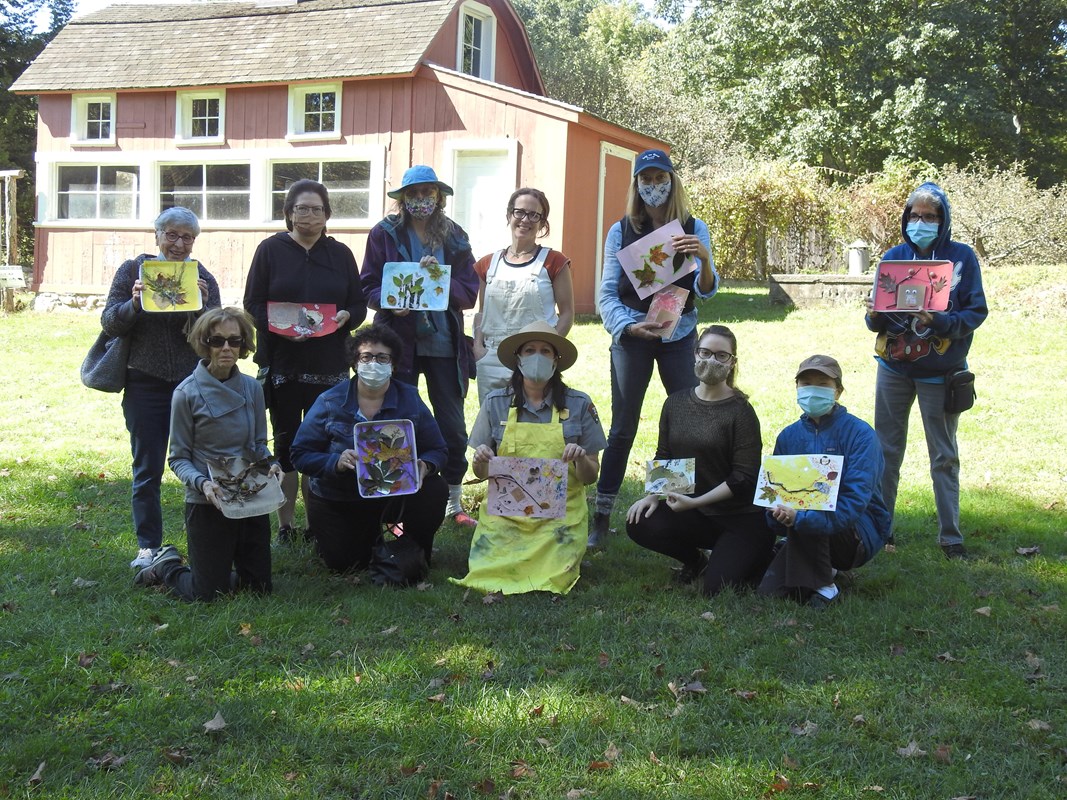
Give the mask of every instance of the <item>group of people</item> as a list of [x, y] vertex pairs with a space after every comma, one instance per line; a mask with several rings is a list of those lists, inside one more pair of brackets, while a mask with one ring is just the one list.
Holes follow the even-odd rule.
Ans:
[[[268, 514], [228, 518], [207, 464], [228, 457], [258, 458], [281, 485], [278, 540], [310, 539], [330, 570], [365, 568], [384, 530], [417, 544], [429, 565], [435, 533], [446, 517], [472, 530], [468, 575], [452, 582], [486, 591], [567, 593], [576, 583], [587, 547], [603, 546], [639, 423], [644, 396], [655, 364], [668, 395], [660, 417], [656, 459], [696, 458], [696, 491], [643, 497], [626, 511], [626, 531], [635, 543], [678, 560], [677, 581], [701, 583], [709, 596], [733, 585], [823, 606], [836, 598], [835, 574], [870, 560], [889, 537], [910, 407], [917, 395], [928, 439], [943, 549], [950, 558], [964, 554], [959, 530], [957, 416], [938, 405], [946, 374], [964, 365], [972, 334], [986, 314], [977, 262], [968, 247], [952, 241], [948, 199], [928, 183], [910, 196], [901, 221], [905, 242], [888, 257], [952, 259], [955, 268], [950, 309], [944, 313], [891, 314], [868, 311], [867, 324], [879, 334], [875, 430], [838, 404], [843, 387], [840, 365], [825, 354], [806, 358], [795, 375], [801, 418], [778, 436], [775, 455], [823, 453], [845, 456], [836, 511], [763, 510], [752, 504], [762, 447], [759, 419], [737, 384], [737, 340], [728, 328], [714, 324], [698, 334], [695, 301], [712, 297], [719, 287], [707, 225], [692, 216], [684, 189], [666, 152], [650, 149], [636, 158], [624, 217], [609, 229], [599, 306], [610, 337], [611, 425], [606, 437], [591, 397], [563, 382], [579, 353], [566, 336], [575, 320], [570, 260], [537, 242], [549, 232], [549, 199], [538, 189], [520, 188], [507, 201], [508, 247], [475, 261], [467, 234], [443, 211], [452, 190], [427, 166], [411, 167], [390, 195], [396, 209], [370, 231], [361, 270], [348, 247], [325, 234], [331, 210], [327, 187], [305, 179], [289, 187], [283, 209], [287, 228], [259, 244], [248, 275], [242, 309], [222, 308], [215, 278], [197, 262], [202, 309], [184, 313], [143, 313], [139, 269], [144, 260], [189, 261], [200, 223], [188, 209], [168, 208], [155, 222], [158, 251], [126, 262], [116, 272], [101, 323], [108, 334], [129, 336], [130, 350], [123, 405], [133, 456], [133, 520], [138, 542], [136, 583], [163, 584], [182, 598], [208, 600], [239, 587], [270, 591], [271, 534]], [[462, 482], [468, 470], [484, 481], [495, 457], [560, 459], [568, 474], [563, 517], [470, 516], [462, 506]], [[664, 325], [647, 319], [650, 298], [640, 298], [619, 263], [618, 250], [675, 220], [683, 231], [671, 240], [672, 249], [696, 260], [697, 268], [676, 281], [689, 293], [677, 327], [664, 337]], [[414, 494], [364, 497], [357, 489], [354, 425], [377, 420], [409, 420], [414, 430], [417, 480]], [[444, 311], [419, 311], [383, 306], [383, 272], [388, 262], [417, 263], [422, 271], [450, 264], [449, 298]], [[169, 439], [169, 465], [186, 487], [187, 564], [174, 546], [163, 546], [160, 486]], [[333, 306], [332, 331], [318, 336], [272, 332], [267, 307], [278, 302]], [[470, 380], [477, 380], [480, 411], [468, 437], [462, 406]], [[235, 361], [254, 352], [259, 380], [242, 375]], [[293, 522], [297, 497], [303, 492], [307, 528]], [[465, 335], [463, 313], [478, 304], [471, 338]], [[592, 515], [587, 510], [586, 487], [596, 483]], [[417, 390], [419, 375], [425, 378], [429, 407]], [[273, 432], [273, 454], [268, 447], [267, 413]], [[374, 323], [361, 328], [370, 308]]]

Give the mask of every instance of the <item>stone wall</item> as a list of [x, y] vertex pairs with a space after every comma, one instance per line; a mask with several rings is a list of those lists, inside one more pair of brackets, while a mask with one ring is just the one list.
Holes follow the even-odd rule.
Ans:
[[847, 305], [863, 307], [872, 288], [874, 278], [873, 274], [861, 275], [827, 274], [775, 274], [770, 276], [769, 285], [770, 301], [775, 304], [790, 305], [800, 308]]

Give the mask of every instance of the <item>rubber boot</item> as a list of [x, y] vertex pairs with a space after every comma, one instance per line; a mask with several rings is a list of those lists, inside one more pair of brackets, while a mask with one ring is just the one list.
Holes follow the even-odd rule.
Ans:
[[595, 512], [591, 520], [588, 537], [587, 548], [592, 549], [602, 548], [606, 545], [606, 541], [609, 531], [610, 514], [602, 512]]

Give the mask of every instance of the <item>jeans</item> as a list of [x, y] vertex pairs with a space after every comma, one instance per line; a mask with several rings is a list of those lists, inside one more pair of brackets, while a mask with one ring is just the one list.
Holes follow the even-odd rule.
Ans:
[[875, 429], [882, 446], [885, 462], [882, 484], [883, 499], [891, 514], [895, 514], [900, 469], [906, 448], [911, 406], [917, 397], [928, 450], [931, 476], [939, 525], [939, 543], [943, 546], [963, 543], [959, 520], [959, 451], [956, 437], [959, 415], [944, 412], [945, 384], [920, 382], [881, 366], [877, 372], [875, 406]]
[[[646, 391], [652, 375], [653, 363], [657, 364], [661, 381], [668, 394], [696, 386], [698, 382], [694, 372], [694, 350], [697, 336], [695, 331], [678, 341], [667, 343], [623, 335], [618, 342], [611, 345], [611, 423], [597, 487], [597, 494], [611, 497], [613, 501], [621, 486], [627, 462], [639, 424], [640, 415]], [[598, 501], [597, 511], [603, 511]]]
[[160, 488], [167, 455], [172, 394], [178, 383], [162, 380], [130, 368], [127, 372], [122, 404], [126, 427], [129, 432], [132, 456], [132, 517], [139, 548], [158, 548], [162, 545], [163, 530]]
[[430, 404], [436, 421], [448, 447], [448, 459], [441, 473], [449, 486], [460, 485], [469, 466], [466, 458], [467, 436], [464, 414], [464, 398], [459, 381], [457, 362], [455, 358], [416, 356], [412, 373], [399, 373], [395, 376], [397, 380], [417, 386], [419, 373], [425, 375]]

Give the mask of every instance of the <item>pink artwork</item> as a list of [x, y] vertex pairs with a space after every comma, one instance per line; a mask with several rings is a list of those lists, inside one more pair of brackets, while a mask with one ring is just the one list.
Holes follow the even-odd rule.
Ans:
[[697, 269], [697, 259], [675, 251], [671, 244], [673, 237], [684, 235], [684, 230], [678, 220], [673, 220], [618, 251], [617, 257], [624, 272], [635, 288], [639, 298], [644, 299], [687, 274]]
[[662, 340], [667, 340], [673, 335], [677, 327], [690, 291], [675, 285], [669, 285], [654, 294], [646, 316], [646, 322], [667, 323], [669, 324], [658, 331]]
[[489, 465], [489, 484], [486, 502], [486, 512], [492, 515], [533, 518], [563, 518], [566, 512], [567, 478], [567, 466], [561, 459], [548, 459], [505, 457], [491, 458]]
[[953, 263], [946, 261], [916, 260], [906, 261], [887, 261], [880, 262], [876, 275], [873, 299], [875, 312], [898, 312], [943, 311], [947, 310], [952, 284]]
[[271, 332], [293, 338], [302, 336], [312, 338], [324, 336], [337, 331], [337, 324], [334, 320], [337, 310], [335, 304], [268, 302], [268, 327]]

